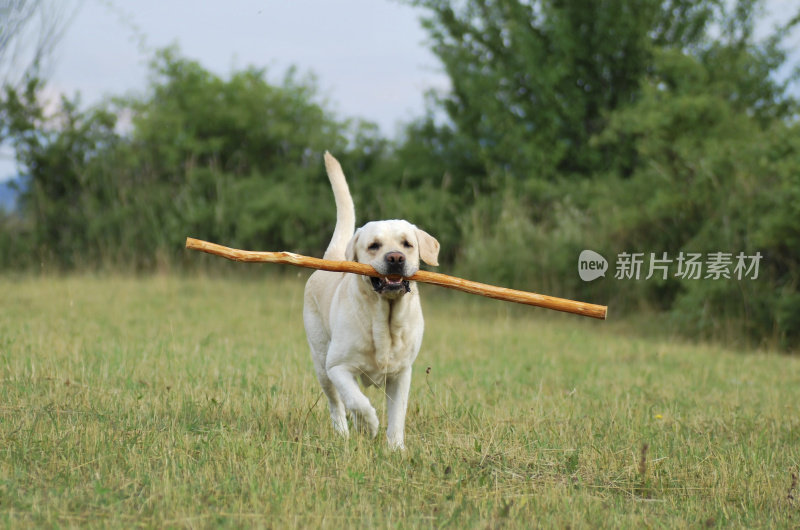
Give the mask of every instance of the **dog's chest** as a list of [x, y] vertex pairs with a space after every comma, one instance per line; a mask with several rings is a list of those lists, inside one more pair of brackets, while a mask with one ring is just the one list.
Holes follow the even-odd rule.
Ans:
[[393, 375], [410, 366], [417, 354], [420, 342], [421, 328], [416, 319], [408, 319], [409, 315], [396, 311], [388, 311], [377, 314], [372, 320], [372, 352], [367, 372], [369, 378], [381, 385], [386, 375]]

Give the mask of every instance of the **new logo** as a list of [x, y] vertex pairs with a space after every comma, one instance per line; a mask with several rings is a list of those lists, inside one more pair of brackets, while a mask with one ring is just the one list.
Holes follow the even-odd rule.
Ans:
[[596, 252], [588, 249], [582, 251], [579, 256], [578, 263], [578, 270], [580, 278], [587, 283], [600, 277], [604, 277], [608, 267], [608, 262], [603, 256]]

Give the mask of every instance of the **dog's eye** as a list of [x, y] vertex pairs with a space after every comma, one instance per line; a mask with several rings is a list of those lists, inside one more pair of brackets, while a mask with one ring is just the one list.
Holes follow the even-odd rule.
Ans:
[[374, 242], [368, 246], [368, 250], [372, 251], [376, 251], [380, 249], [381, 247], [381, 243], [376, 241], [377, 242]]
[[412, 249], [413, 247], [413, 245], [406, 240], [404, 241], [403, 242], [403, 246], [408, 249]]

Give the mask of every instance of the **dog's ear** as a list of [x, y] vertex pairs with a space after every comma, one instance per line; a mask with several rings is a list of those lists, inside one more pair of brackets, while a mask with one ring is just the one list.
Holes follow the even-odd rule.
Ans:
[[345, 259], [348, 261], [358, 261], [356, 253], [356, 248], [357, 242], [359, 238], [361, 229], [358, 229], [348, 243], [345, 250]]
[[420, 258], [426, 263], [433, 266], [438, 266], [438, 256], [440, 248], [439, 242], [432, 236], [423, 230], [416, 228], [416, 232], [419, 248]]

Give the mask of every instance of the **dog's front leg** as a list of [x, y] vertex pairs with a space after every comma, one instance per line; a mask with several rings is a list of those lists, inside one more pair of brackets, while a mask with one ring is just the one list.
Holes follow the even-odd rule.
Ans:
[[388, 446], [392, 449], [404, 449], [404, 430], [405, 422], [411, 378], [411, 368], [410, 365], [397, 374], [387, 379], [386, 388], [388, 416], [387, 435]]
[[364, 421], [371, 437], [377, 436], [379, 422], [374, 408], [359, 387], [355, 375], [350, 367], [345, 365], [337, 365], [327, 367], [328, 377], [337, 389], [346, 409], [354, 413], [355, 421]]

